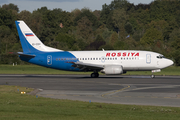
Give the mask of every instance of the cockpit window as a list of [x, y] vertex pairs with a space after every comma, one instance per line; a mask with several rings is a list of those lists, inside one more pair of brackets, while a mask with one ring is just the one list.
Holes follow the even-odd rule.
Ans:
[[156, 57], [159, 59], [166, 58], [162, 55], [160, 55]]

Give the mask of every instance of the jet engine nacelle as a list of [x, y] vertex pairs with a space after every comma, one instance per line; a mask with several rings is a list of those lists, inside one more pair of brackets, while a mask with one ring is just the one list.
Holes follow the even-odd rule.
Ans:
[[123, 67], [120, 65], [106, 65], [105, 67], [101, 72], [106, 74], [107, 75], [118, 75], [123, 74]]

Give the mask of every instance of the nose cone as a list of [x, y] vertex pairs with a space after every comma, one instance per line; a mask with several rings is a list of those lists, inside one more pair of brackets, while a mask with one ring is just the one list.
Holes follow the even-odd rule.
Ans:
[[172, 60], [168, 59], [161, 59], [163, 60], [159, 61], [159, 68], [162, 69], [170, 66], [174, 64], [174, 62]]
[[175, 63], [171, 60], [170, 59], [171, 63], [169, 64], [173, 65]]
[[168, 59], [166, 61], [167, 68], [168, 67], [174, 64], [174, 62], [172, 60]]

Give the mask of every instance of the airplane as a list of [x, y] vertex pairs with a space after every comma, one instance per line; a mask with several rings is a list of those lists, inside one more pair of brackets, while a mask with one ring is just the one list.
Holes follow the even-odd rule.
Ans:
[[[19, 58], [23, 61], [42, 66], [49, 68], [57, 69], [61, 70], [70, 71], [76, 71], [85, 72], [89, 71], [93, 72], [91, 75], [92, 78], [96, 78], [99, 77], [99, 72], [103, 73], [107, 75], [120, 75], [125, 73], [128, 71], [146, 71], [159, 72], [164, 68], [168, 67], [174, 64], [172, 60], [166, 58], [161, 54], [154, 52], [149, 51], [131, 50], [107, 50], [107, 51], [103, 49], [99, 51], [65, 51], [50, 47], [44, 45], [28, 26], [26, 24], [24, 21], [18, 20], [20, 21], [15, 21], [21, 44], [23, 51], [24, 52], [18, 52]], [[156, 77], [152, 73], [152, 78]]]

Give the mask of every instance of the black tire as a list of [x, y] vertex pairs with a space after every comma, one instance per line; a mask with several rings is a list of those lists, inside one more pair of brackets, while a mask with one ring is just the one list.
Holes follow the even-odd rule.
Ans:
[[91, 76], [91, 78], [98, 78], [99, 77], [99, 73], [92, 73]]
[[91, 78], [95, 78], [96, 76], [95, 72], [94, 74], [93, 72], [91, 75]]
[[96, 78], [100, 77], [99, 76], [99, 73], [94, 73], [96, 74]]

